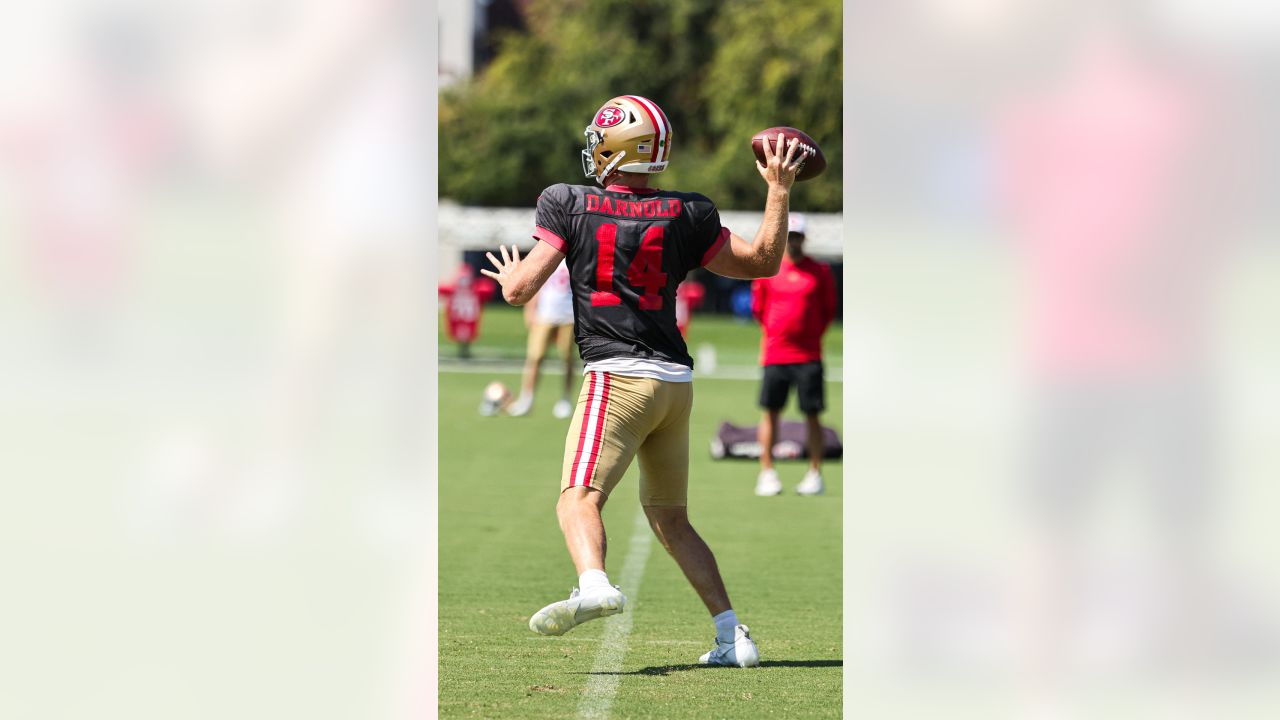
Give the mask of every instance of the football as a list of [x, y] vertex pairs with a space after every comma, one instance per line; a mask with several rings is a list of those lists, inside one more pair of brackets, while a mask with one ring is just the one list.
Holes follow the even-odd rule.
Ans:
[[827, 164], [821, 149], [811, 137], [802, 131], [791, 127], [773, 127], [756, 133], [752, 138], [751, 143], [752, 149], [758, 161], [763, 164], [765, 160], [763, 145], [766, 137], [776, 144], [777, 134], [785, 135], [788, 145], [792, 138], [798, 139], [801, 145], [800, 150], [804, 151], [808, 157], [803, 163], [796, 177], [796, 181], [804, 181], [812, 179], [820, 175], [825, 171]]
[[496, 416], [510, 404], [512, 397], [510, 390], [500, 381], [492, 381], [484, 389], [481, 403], [479, 407], [479, 413], [483, 416]]

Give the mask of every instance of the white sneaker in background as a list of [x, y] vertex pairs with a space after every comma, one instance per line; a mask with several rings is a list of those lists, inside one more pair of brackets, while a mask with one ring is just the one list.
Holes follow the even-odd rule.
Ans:
[[532, 631], [545, 635], [561, 635], [574, 627], [587, 621], [619, 613], [625, 609], [626, 598], [615, 585], [584, 593], [575, 587], [568, 600], [560, 601], [544, 607], [530, 618], [529, 626]]
[[825, 488], [822, 477], [820, 472], [809, 468], [801, 481], [796, 488], [796, 492], [801, 495], [811, 496], [823, 494]]
[[531, 410], [534, 397], [522, 395], [509, 406], [506, 411], [509, 416], [518, 417], [527, 415]]
[[759, 665], [759, 655], [757, 647], [750, 637], [748, 627], [744, 625], [736, 625], [734, 632], [734, 640], [730, 642], [717, 642], [717, 647], [699, 658], [699, 662], [708, 665], [747, 667], [754, 667]]
[[755, 491], [756, 496], [775, 496], [782, 493], [783, 488], [775, 468], [760, 470]]
[[562, 399], [557, 402], [553, 408], [553, 414], [555, 418], [562, 419], [569, 418], [573, 413], [573, 406], [568, 399]]

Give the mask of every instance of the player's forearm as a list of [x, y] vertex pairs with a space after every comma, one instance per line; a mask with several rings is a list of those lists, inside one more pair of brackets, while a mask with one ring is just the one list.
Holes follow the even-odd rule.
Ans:
[[503, 298], [512, 306], [526, 306], [535, 298], [540, 287], [536, 271], [527, 260], [518, 264], [508, 277], [502, 282], [502, 290]]
[[523, 306], [530, 302], [536, 295], [539, 288], [533, 273], [528, 271], [527, 266], [521, 266], [511, 281], [503, 286], [503, 297], [510, 304], [514, 306]]
[[786, 245], [788, 221], [789, 189], [776, 186], [769, 187], [763, 219], [752, 244], [754, 269], [759, 273], [756, 277], [769, 277], [777, 274]]

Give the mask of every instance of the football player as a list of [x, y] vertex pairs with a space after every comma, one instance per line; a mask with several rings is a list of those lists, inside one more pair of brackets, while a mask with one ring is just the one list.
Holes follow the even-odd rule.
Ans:
[[668, 167], [674, 134], [665, 114], [652, 100], [629, 94], [605, 102], [586, 129], [587, 147], [582, 154], [584, 170], [600, 187], [559, 184], [547, 188], [538, 199], [533, 237], [539, 241], [526, 257], [501, 246], [501, 259], [488, 255], [495, 269], [481, 271], [501, 284], [505, 300], [516, 306], [530, 301], [564, 258], [569, 265], [575, 317], [575, 336], [586, 375], [566, 440], [557, 515], [580, 580], [569, 599], [548, 605], [530, 618], [531, 630], [557, 636], [584, 622], [623, 611], [627, 599], [604, 573], [606, 540], [600, 510], [634, 458], [639, 458], [641, 502], [653, 531], [703, 601], [715, 623], [717, 646], [699, 659], [705, 664], [747, 667], [760, 664], [757, 648], [733, 610], [713, 554], [689, 522], [686, 504], [693, 363], [676, 323], [676, 289], [691, 269], [702, 266], [719, 275], [747, 279], [776, 275], [786, 244], [790, 188], [804, 159], [796, 141], [766, 143], [766, 161], [756, 165], [768, 188], [763, 221], [753, 240], [741, 238], [722, 226], [716, 206], [704, 195], [650, 188], [650, 176]]

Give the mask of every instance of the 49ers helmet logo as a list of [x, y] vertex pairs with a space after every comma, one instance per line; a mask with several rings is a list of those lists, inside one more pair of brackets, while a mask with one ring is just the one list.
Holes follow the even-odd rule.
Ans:
[[598, 127], [605, 128], [612, 127], [622, 122], [625, 117], [625, 113], [621, 108], [613, 106], [609, 106], [601, 109], [595, 119], [595, 123]]

